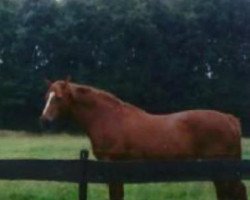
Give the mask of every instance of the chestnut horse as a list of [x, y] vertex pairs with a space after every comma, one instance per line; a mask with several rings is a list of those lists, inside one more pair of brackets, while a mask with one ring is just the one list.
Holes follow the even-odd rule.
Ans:
[[[50, 84], [46, 97], [47, 101], [40, 120], [51, 122], [61, 115], [69, 115], [78, 122], [80, 126], [86, 130], [87, 134], [91, 141], [94, 154], [98, 159], [105, 160], [163, 160], [198, 159], [228, 159], [241, 160], [241, 144], [240, 139], [241, 129], [239, 121], [232, 115], [210, 110], [193, 110], [180, 112], [171, 114], [159, 115], [150, 114], [139, 108], [124, 102], [110, 93], [104, 91], [90, 86], [71, 83], [68, 80], [64, 81], [57, 81]], [[214, 181], [218, 200], [247, 200], [245, 185], [239, 180], [233, 181]], [[123, 183], [115, 183], [109, 184], [110, 200], [122, 200], [124, 195], [123, 187]]]

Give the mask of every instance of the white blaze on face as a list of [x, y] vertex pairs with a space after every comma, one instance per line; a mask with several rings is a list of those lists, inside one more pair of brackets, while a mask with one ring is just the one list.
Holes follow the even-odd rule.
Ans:
[[55, 95], [55, 92], [50, 92], [48, 98], [44, 109], [42, 113], [42, 115], [45, 115], [50, 105], [51, 101]]

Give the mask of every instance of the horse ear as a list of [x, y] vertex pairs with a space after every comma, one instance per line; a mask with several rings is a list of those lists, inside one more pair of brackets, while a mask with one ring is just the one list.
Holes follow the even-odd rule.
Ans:
[[46, 79], [44, 80], [47, 86], [50, 87], [52, 85], [52, 81], [48, 80], [50, 79]]

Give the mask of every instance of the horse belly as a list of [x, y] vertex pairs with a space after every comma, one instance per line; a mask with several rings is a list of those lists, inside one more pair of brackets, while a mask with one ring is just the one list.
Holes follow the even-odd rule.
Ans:
[[163, 137], [159, 137], [159, 139], [153, 138], [148, 138], [144, 137], [143, 142], [144, 140], [143, 144], [138, 144], [132, 148], [131, 149], [131, 155], [137, 155], [142, 158], [153, 159], [188, 159], [192, 157], [193, 154], [194, 156], [193, 149], [189, 147], [191, 147], [191, 143], [190, 139], [184, 139], [183, 137], [182, 141], [178, 141], [177, 139], [168, 140], [167, 138]]
[[156, 123], [152, 125], [149, 123], [143, 127], [139, 127], [135, 130], [130, 133], [132, 133], [130, 137], [125, 146], [127, 151], [130, 156], [134, 158], [145, 159], [176, 159], [187, 158], [194, 153], [191, 147], [192, 143], [192, 139], [189, 134], [177, 127], [170, 124], [165, 123]]

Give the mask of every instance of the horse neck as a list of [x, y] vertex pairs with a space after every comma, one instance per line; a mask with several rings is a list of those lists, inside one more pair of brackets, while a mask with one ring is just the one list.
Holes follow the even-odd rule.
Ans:
[[78, 103], [74, 104], [72, 108], [71, 107], [72, 112], [72, 116], [78, 123], [82, 128], [86, 129], [86, 131], [90, 133], [93, 128], [97, 126], [98, 123], [105, 121], [106, 121], [107, 124], [109, 121], [108, 119], [114, 118], [117, 113], [117, 111], [124, 109], [122, 105], [113, 105], [106, 102], [99, 102], [97, 101], [94, 106], [90, 107], [92, 108], [87, 108], [82, 105]]

